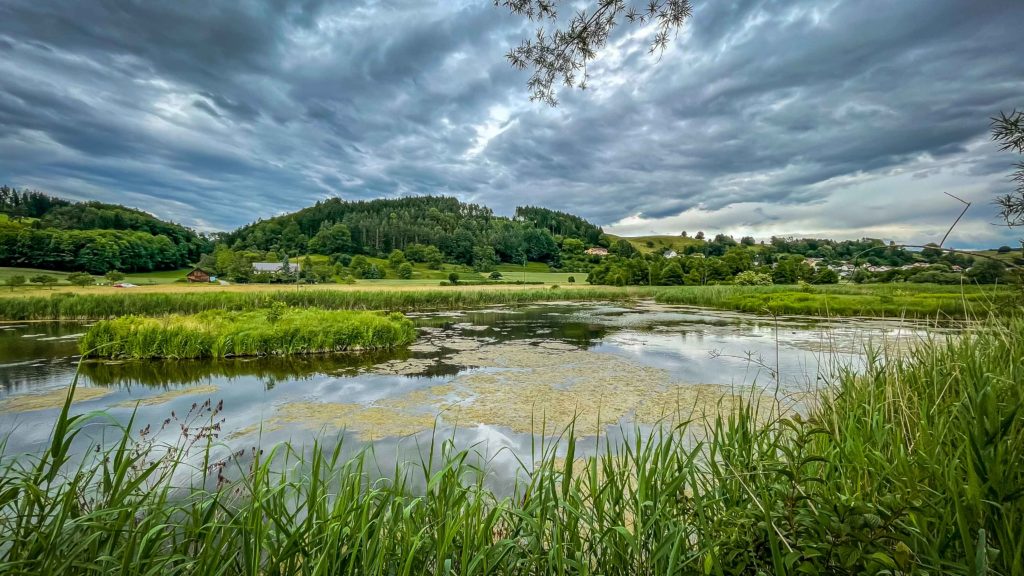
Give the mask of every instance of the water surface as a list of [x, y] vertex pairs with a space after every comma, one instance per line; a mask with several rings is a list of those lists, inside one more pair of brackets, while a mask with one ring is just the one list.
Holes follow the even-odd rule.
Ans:
[[[307, 445], [314, 437], [341, 439], [350, 452], [371, 444], [383, 466], [437, 437], [451, 438], [458, 447], [474, 446], [495, 462], [527, 454], [536, 435], [553, 436], [575, 416], [579, 436], [617, 438], [620, 426], [643, 425], [713, 415], [718, 408], [732, 406], [737, 397], [779, 398], [785, 407], [798, 409], [810, 391], [832, 384], [837, 367], [859, 367], [866, 344], [891, 350], [919, 339], [926, 332], [923, 325], [904, 322], [857, 320], [773, 319], [735, 313], [643, 302], [636, 304], [544, 304], [410, 315], [419, 326], [420, 338], [406, 349], [371, 353], [192, 361], [83, 362], [73, 413], [104, 410], [107, 417], [88, 426], [82, 442], [107, 442], [118, 436], [111, 426], [127, 422], [134, 411], [136, 432], [148, 426], [148, 438], [173, 443], [185, 427], [217, 424], [221, 451], [267, 446], [286, 440]], [[87, 325], [71, 323], [0, 324], [0, 435], [8, 436], [7, 454], [41, 450], [46, 442], [78, 363], [77, 340]]]

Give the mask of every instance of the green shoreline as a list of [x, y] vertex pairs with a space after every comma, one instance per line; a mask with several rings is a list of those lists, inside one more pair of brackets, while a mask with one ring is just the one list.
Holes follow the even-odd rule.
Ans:
[[1015, 311], [1023, 300], [1019, 289], [989, 286], [955, 286], [900, 284], [844, 285], [827, 286], [691, 286], [669, 287], [595, 287], [564, 289], [478, 290], [467, 288], [407, 291], [391, 290], [336, 290], [310, 289], [299, 291], [272, 290], [253, 292], [223, 292], [118, 294], [56, 294], [48, 296], [11, 296], [0, 298], [0, 320], [99, 320], [123, 315], [160, 316], [172, 314], [192, 314], [215, 309], [238, 311], [266, 308], [276, 302], [299, 308], [313, 307], [331, 310], [390, 310], [405, 311], [447, 309], [553, 301], [628, 301], [652, 297], [657, 303], [687, 305], [763, 314], [935, 318], [976, 318]]

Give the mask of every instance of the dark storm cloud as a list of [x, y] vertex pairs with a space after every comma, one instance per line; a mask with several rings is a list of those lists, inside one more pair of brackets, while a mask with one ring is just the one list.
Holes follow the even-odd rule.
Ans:
[[430, 3], [418, 1], [76, 2], [9, 0], [0, 6], [0, 181], [77, 197], [126, 203], [206, 229], [222, 229], [304, 206], [331, 194], [353, 199], [424, 193], [451, 194], [507, 212], [523, 202], [572, 211], [623, 232], [676, 232], [683, 227], [742, 233], [877, 234], [918, 241], [943, 228], [950, 210], [944, 190], [977, 203], [963, 226], [962, 245], [994, 243], [1009, 236], [993, 222], [992, 195], [1006, 188], [1014, 159], [985, 140], [989, 116], [1024, 105], [1024, 64], [1017, 51], [1024, 4], [1015, 0], [901, 2], [793, 0], [697, 2], [693, 19], [660, 60], [647, 54], [644, 35], [623, 26], [592, 69], [592, 91], [563, 93], [557, 110], [527, 102], [526, 73], [509, 68], [503, 54], [531, 31], [529, 25], [481, 0]]

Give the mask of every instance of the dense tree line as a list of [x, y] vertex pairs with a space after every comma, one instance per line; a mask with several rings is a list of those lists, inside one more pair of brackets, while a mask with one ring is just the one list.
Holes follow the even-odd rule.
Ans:
[[497, 216], [488, 208], [479, 205], [459, 202], [455, 197], [419, 196], [405, 198], [350, 202], [337, 199], [329, 199], [297, 212], [254, 223], [222, 236], [219, 242], [237, 252], [271, 251], [292, 254], [317, 253], [331, 255], [347, 254], [386, 257], [395, 249], [406, 251], [411, 247], [432, 246], [437, 248], [445, 261], [486, 269], [488, 263], [534, 261], [557, 263], [562, 242], [568, 238], [579, 240], [588, 246], [600, 242], [601, 229], [575, 216], [536, 208], [520, 209], [515, 219]]
[[0, 188], [0, 213], [6, 216], [0, 220], [0, 266], [18, 266], [71, 271], [83, 271], [100, 274], [113, 270], [140, 272], [184, 267], [197, 260], [203, 252], [209, 250], [209, 242], [191, 230], [176, 224], [163, 221], [141, 211], [120, 206], [93, 202], [72, 202], [35, 191], [19, 190], [5, 186]]
[[916, 261], [914, 254], [899, 246], [876, 239], [866, 238], [859, 240], [845, 240], [839, 241], [827, 239], [771, 237], [770, 246], [778, 253], [798, 254], [806, 257], [821, 258], [828, 262], [847, 261], [862, 261], [872, 265], [880, 265], [899, 266]]
[[18, 217], [39, 218], [58, 207], [68, 206], [72, 203], [63, 199], [50, 196], [41, 192], [24, 189], [20, 191], [14, 188], [3, 185], [0, 189], [0, 213], [6, 214], [10, 217]]
[[537, 228], [547, 229], [553, 236], [578, 239], [589, 245], [596, 245], [600, 243], [603, 232], [601, 228], [575, 215], [539, 207], [527, 206], [517, 208], [515, 214], [515, 220], [526, 222]]
[[658, 254], [644, 254], [634, 251], [630, 254], [624, 254], [625, 246], [615, 244], [616, 253], [606, 258], [590, 272], [587, 281], [592, 284], [625, 285], [700, 285], [729, 283], [748, 284], [794, 284], [800, 282], [819, 284], [838, 283], [839, 275], [826, 267], [814, 268], [800, 255], [782, 255], [771, 264], [766, 263], [763, 252], [740, 245], [733, 246], [719, 256], [706, 256], [701, 253], [671, 257]]

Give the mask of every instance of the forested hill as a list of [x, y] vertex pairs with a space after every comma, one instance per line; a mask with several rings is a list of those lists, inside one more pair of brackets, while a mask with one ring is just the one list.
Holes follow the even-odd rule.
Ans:
[[432, 245], [440, 249], [447, 261], [469, 264], [480, 258], [473, 251], [493, 249], [495, 258], [508, 262], [519, 262], [525, 257], [532, 261], [550, 261], [558, 257], [560, 240], [573, 237], [586, 245], [594, 245], [601, 241], [602, 232], [600, 228], [576, 216], [539, 208], [518, 208], [514, 218], [496, 216], [488, 207], [461, 202], [454, 198], [437, 196], [419, 196], [403, 198], [348, 202], [337, 198], [319, 202], [315, 205], [297, 212], [250, 224], [223, 236], [222, 241], [235, 251], [274, 251], [293, 255], [306, 253], [387, 255], [393, 249], [405, 250], [411, 245]]
[[191, 230], [180, 225], [162, 220], [137, 209], [97, 202], [74, 202], [35, 191], [22, 190], [1, 186], [0, 194], [0, 266], [16, 266], [96, 273], [102, 273], [114, 270], [134, 272], [181, 268], [197, 260], [209, 247], [209, 242]]

